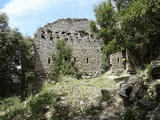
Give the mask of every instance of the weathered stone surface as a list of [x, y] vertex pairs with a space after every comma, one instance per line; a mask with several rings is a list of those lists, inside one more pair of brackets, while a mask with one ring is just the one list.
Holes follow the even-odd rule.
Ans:
[[119, 96], [120, 95], [122, 97], [123, 101], [123, 105], [126, 107], [131, 105], [132, 103], [131, 99], [130, 101], [130, 96], [133, 88], [132, 85], [126, 83], [122, 83], [120, 86]]
[[101, 41], [93, 36], [90, 31], [89, 22], [87, 19], [73, 19], [67, 18], [69, 19], [61, 19], [54, 22], [46, 25], [42, 28], [38, 29], [37, 33], [35, 35], [35, 44], [36, 48], [34, 49], [36, 50], [35, 55], [35, 68], [37, 72], [42, 72], [48, 73], [50, 69], [50, 64], [52, 63], [51, 56], [53, 52], [54, 50], [55, 52], [55, 46], [56, 40], [63, 38], [65, 39], [67, 44], [68, 44], [72, 47], [73, 51], [73, 55], [72, 60], [75, 61], [78, 68], [79, 73], [84, 73], [89, 76], [96, 76], [100, 74], [102, 70], [102, 66], [101, 59], [102, 55], [101, 48]]
[[111, 95], [109, 90], [105, 89], [101, 89], [101, 93], [104, 99], [107, 101], [111, 99]]
[[151, 68], [151, 75], [153, 79], [159, 79], [160, 77], [160, 60], [155, 60], [157, 61], [153, 62], [153, 64]]
[[[158, 81], [159, 80], [153, 80], [153, 81], [145, 79], [142, 76], [138, 75], [139, 76], [134, 76], [130, 77], [130, 78], [120, 85], [120, 93], [119, 91], [121, 98], [122, 96], [123, 102], [123, 106], [125, 110], [125, 112], [126, 114], [128, 110], [131, 110], [136, 113], [133, 114], [135, 118], [136, 118], [139, 120], [160, 120], [160, 98], [159, 100], [160, 92], [160, 85]], [[126, 94], [127, 89], [130, 88], [131, 85], [132, 90], [130, 94]], [[154, 93], [150, 94], [149, 88], [150, 90], [152, 87]], [[155, 82], [156, 81], [158, 82]]]
[[115, 72], [121, 73], [125, 71], [126, 67], [125, 59], [124, 61], [123, 58], [126, 58], [124, 54], [121, 53], [123, 52], [116, 52], [118, 53], [111, 54], [110, 57], [110, 63], [111, 67], [110, 65], [110, 71], [113, 73], [117, 73]]
[[120, 86], [120, 91], [119, 92], [120, 96], [126, 98], [130, 98], [130, 95], [132, 91], [133, 87], [132, 85], [126, 83], [122, 83]]

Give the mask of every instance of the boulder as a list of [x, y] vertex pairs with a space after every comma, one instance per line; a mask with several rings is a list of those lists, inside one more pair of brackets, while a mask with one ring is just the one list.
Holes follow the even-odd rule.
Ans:
[[119, 96], [120, 95], [122, 97], [124, 106], [126, 107], [131, 105], [132, 104], [132, 100], [131, 102], [130, 97], [133, 87], [132, 85], [126, 83], [122, 83], [120, 86]]
[[105, 89], [101, 89], [101, 93], [104, 99], [104, 100], [109, 101], [111, 98], [111, 94], [109, 90]]
[[157, 61], [153, 62], [151, 69], [151, 75], [153, 79], [159, 79], [160, 77], [160, 60], [155, 60]]
[[135, 85], [135, 88], [134, 86], [133, 91], [131, 95], [131, 98], [133, 99], [137, 98], [135, 99], [142, 99], [145, 95], [147, 91], [148, 87], [146, 84], [145, 86], [143, 81]]
[[122, 83], [121, 85], [120, 83], [120, 88], [119, 95], [124, 98], [130, 98], [130, 95], [132, 91], [133, 87], [133, 86], [127, 83]]

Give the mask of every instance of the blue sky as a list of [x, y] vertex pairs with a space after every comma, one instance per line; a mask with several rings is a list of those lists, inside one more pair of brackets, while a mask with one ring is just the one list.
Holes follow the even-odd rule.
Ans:
[[0, 11], [2, 12], [6, 12], [9, 17], [9, 23], [12, 29], [13, 28], [19, 28], [20, 32], [24, 33], [22, 34], [24, 35], [28, 35], [33, 36], [33, 35], [39, 27], [41, 27], [48, 23], [50, 23], [60, 18], [69, 18], [67, 17], [74, 18], [88, 18], [89, 20], [94, 19], [94, 17], [93, 6], [101, 2], [103, 0], [0, 0]]

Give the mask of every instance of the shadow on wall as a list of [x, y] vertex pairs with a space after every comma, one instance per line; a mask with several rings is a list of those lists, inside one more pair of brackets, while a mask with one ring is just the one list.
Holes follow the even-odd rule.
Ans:
[[39, 47], [38, 49], [34, 44], [34, 69], [35, 73], [34, 71], [35, 75], [35, 80], [33, 81], [32, 92], [35, 93], [39, 92], [43, 86], [43, 82], [46, 77], [45, 70], [44, 72], [44, 67], [41, 60], [40, 55], [38, 51]]

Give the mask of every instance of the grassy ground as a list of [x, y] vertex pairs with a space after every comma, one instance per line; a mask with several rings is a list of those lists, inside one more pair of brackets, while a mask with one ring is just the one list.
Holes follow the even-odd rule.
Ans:
[[[0, 116], [4, 115], [2, 116], [4, 117], [0, 117], [0, 120], [19, 120], [23, 119], [30, 120], [39, 120], [43, 119], [54, 120], [66, 120], [70, 118], [82, 117], [86, 117], [91, 115], [95, 115], [103, 111], [102, 110], [98, 105], [100, 101], [101, 102], [102, 97], [101, 93], [101, 89], [105, 89], [112, 90], [118, 89], [118, 85], [120, 81], [116, 81], [118, 77], [107, 73], [103, 75], [96, 78], [88, 79], [84, 77], [83, 79], [78, 80], [72, 77], [68, 76], [62, 77], [60, 82], [56, 83], [45, 83], [44, 87], [43, 88], [39, 94], [32, 96], [31, 96], [24, 102], [19, 105], [20, 103], [19, 97], [14, 97], [6, 99], [2, 101], [0, 101], [1, 106], [0, 107]], [[5, 101], [9, 101], [6, 105]], [[120, 78], [122, 77], [121, 75]]]

